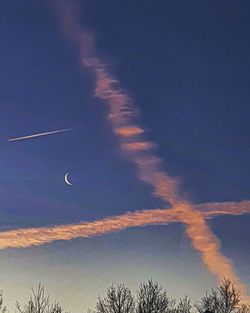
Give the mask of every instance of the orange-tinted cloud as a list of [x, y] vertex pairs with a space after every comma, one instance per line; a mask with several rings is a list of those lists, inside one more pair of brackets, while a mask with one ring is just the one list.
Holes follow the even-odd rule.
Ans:
[[[139, 142], [136, 136], [130, 137], [128, 142], [126, 137], [118, 134], [119, 143], [123, 151], [134, 151], [125, 155], [137, 166], [138, 178], [152, 187], [153, 194], [163, 200], [172, 207], [171, 211], [163, 212], [171, 219], [177, 220], [185, 224], [187, 234], [190, 238], [195, 249], [201, 253], [204, 262], [208, 269], [219, 278], [226, 276], [234, 281], [244, 294], [245, 292], [245, 286], [241, 284], [233, 268], [232, 264], [226, 257], [221, 254], [219, 242], [206, 223], [204, 214], [198, 211], [194, 205], [188, 202], [180, 196], [178, 185], [178, 180], [171, 177], [162, 169], [160, 159], [152, 153], [151, 143], [141, 137]], [[84, 68], [89, 70], [95, 82], [95, 96], [103, 100], [107, 105], [109, 110], [108, 117], [110, 121], [113, 132], [117, 135], [117, 129], [130, 127], [137, 128], [138, 126], [134, 120], [138, 114], [138, 109], [131, 98], [127, 94], [121, 86], [119, 81], [112, 72], [109, 65], [103, 62], [101, 58], [96, 52], [94, 35], [82, 28], [78, 14], [79, 10], [74, 7], [69, 1], [63, 1], [58, 4], [59, 15], [61, 19], [66, 36], [71, 40], [78, 49], [80, 56], [81, 64]], [[77, 226], [71, 225], [74, 228], [66, 229], [62, 226], [61, 228], [40, 229], [40, 234], [36, 229], [30, 230], [30, 237], [24, 236], [24, 244], [29, 241], [32, 236], [38, 243], [43, 238], [51, 238], [66, 237], [70, 239], [79, 232], [84, 236], [104, 233], [104, 230], [113, 230], [120, 229], [121, 225], [128, 225], [139, 223], [145, 225], [145, 216], [137, 212], [135, 217], [138, 221], [131, 220], [131, 215], [125, 215], [123, 220], [112, 218], [109, 223], [96, 222], [81, 224]], [[162, 213], [158, 211], [149, 216], [155, 221], [160, 221], [157, 215]], [[20, 238], [24, 233], [19, 231], [18, 235], [14, 231], [11, 236]], [[7, 241], [12, 240], [9, 232], [4, 235]]]
[[149, 210], [133, 212], [134, 213], [129, 212], [120, 216], [111, 217], [92, 222], [84, 222], [77, 224], [65, 225], [50, 227], [31, 228], [10, 230], [11, 231], [0, 232], [0, 249], [4, 249], [9, 247], [16, 248], [35, 246], [58, 240], [69, 240], [80, 237], [90, 237], [117, 231], [131, 227], [135, 227], [144, 226], [150, 224], [159, 224], [177, 221], [175, 212], [168, 210], [159, 210]]
[[209, 228], [202, 213], [195, 209], [195, 207], [187, 203], [183, 203], [178, 206], [174, 211], [178, 211], [178, 219], [186, 225], [186, 232], [189, 237], [192, 241], [194, 248], [201, 253], [203, 261], [211, 273], [215, 274], [220, 281], [225, 277], [230, 278], [240, 290], [244, 299], [250, 301], [250, 299], [247, 295], [247, 289], [245, 285], [241, 283], [240, 279], [239, 279], [234, 270], [232, 262], [223, 255], [220, 251], [220, 243], [219, 241]]
[[238, 202], [227, 201], [229, 202], [216, 202], [206, 203], [198, 205], [196, 205], [196, 209], [201, 211], [205, 217], [213, 217], [217, 215], [241, 215], [246, 213], [250, 213], [250, 203], [249, 199], [244, 201]]
[[117, 135], [125, 137], [129, 137], [139, 135], [143, 133], [145, 131], [141, 128], [136, 126], [129, 126], [125, 127], [122, 127], [114, 129], [114, 131]]
[[154, 146], [150, 143], [148, 142], [144, 142], [140, 141], [142, 142], [123, 143], [121, 146], [123, 150], [124, 149], [126, 151], [137, 151], [148, 150], [152, 148]]
[[[27, 228], [4, 231], [0, 232], [0, 249], [13, 248], [17, 248], [35, 246], [59, 240], [69, 240], [81, 237], [90, 237], [109, 233], [133, 227], [140, 227], [148, 225], [168, 224], [175, 222], [182, 222], [199, 224], [202, 223], [203, 217], [210, 218], [215, 216], [228, 214], [233, 215], [238, 215], [246, 213], [250, 213], [250, 201], [242, 201], [244, 202], [234, 203], [235, 209], [227, 213], [224, 208], [228, 206], [228, 203], [208, 203], [195, 205], [196, 213], [191, 217], [184, 203], [178, 206], [167, 209], [142, 210], [134, 212], [129, 212], [119, 216], [114, 216], [91, 222], [82, 222], [78, 224], [61, 225], [57, 226], [49, 227]], [[201, 207], [203, 211], [198, 211]], [[189, 222], [192, 217], [193, 221]], [[195, 229], [189, 231], [195, 231]]]

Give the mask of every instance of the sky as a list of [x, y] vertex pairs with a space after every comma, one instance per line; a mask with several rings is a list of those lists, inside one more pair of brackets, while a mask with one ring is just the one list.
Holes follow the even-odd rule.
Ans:
[[[0, 34], [1, 38], [0, 57], [0, 122], [1, 126], [0, 141], [0, 195], [1, 199], [0, 214], [0, 281], [7, 304], [13, 309], [16, 300], [23, 302], [28, 298], [30, 287], [41, 281], [66, 310], [81, 312], [94, 307], [98, 294], [103, 294], [110, 283], [125, 282], [133, 291], [141, 281], [151, 278], [160, 282], [171, 296], [178, 298], [187, 294], [196, 300], [218, 282], [218, 274], [214, 273], [205, 255], [206, 235], [216, 243], [215, 235], [220, 243], [220, 254], [231, 261], [234, 271], [242, 284], [246, 285], [246, 294], [250, 294], [249, 214], [235, 215], [223, 214], [205, 221], [210, 230], [203, 234], [203, 246], [194, 240], [189, 217], [181, 216], [177, 222], [137, 227], [125, 227], [119, 231], [108, 231], [98, 236], [46, 242], [36, 246], [30, 244], [23, 248], [14, 247], [12, 242], [18, 241], [11, 231], [18, 229], [29, 229], [92, 222], [141, 210], [156, 210], [153, 216], [158, 216], [158, 209], [167, 209], [188, 202], [187, 213], [193, 213], [195, 204], [210, 203], [239, 202], [250, 199], [249, 99], [250, 42], [248, 37], [250, 5], [244, 1], [233, 2], [217, 1], [202, 2], [196, 1], [134, 1], [118, 2], [113, 0], [57, 1], [57, 6], [48, 1], [25, 0], [21, 2], [10, 0], [0, 4]], [[113, 112], [118, 105], [112, 101], [119, 98], [132, 99], [132, 117], [118, 110], [117, 116]], [[153, 178], [155, 174], [178, 189], [178, 193], [164, 188], [164, 196]], [[131, 125], [137, 130], [143, 132], [143, 139], [137, 134], [126, 139], [122, 131], [117, 137], [118, 130], [131, 129]], [[151, 159], [155, 156], [161, 159], [160, 170], [142, 165], [143, 161]], [[73, 130], [15, 141], [9, 139], [55, 131], [64, 129]], [[100, 72], [107, 78], [110, 96], [105, 96], [104, 79], [99, 77]], [[144, 143], [146, 151], [131, 152], [139, 141]], [[11, 243], [2, 249], [2, 242], [6, 240], [6, 233]], [[119, 87], [111, 87], [111, 80], [119, 81]], [[64, 179], [66, 172], [72, 186], [67, 185]], [[222, 263], [220, 275], [224, 275]], [[33, 235], [29, 233], [31, 243]]]

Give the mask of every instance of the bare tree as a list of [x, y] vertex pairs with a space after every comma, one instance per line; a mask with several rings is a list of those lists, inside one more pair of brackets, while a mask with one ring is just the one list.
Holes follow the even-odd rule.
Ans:
[[17, 301], [16, 306], [19, 312], [20, 313], [62, 313], [63, 311], [62, 307], [56, 302], [55, 303], [51, 303], [50, 298], [50, 296], [45, 294], [45, 289], [40, 282], [36, 290], [32, 288], [32, 293], [29, 300], [27, 304], [25, 304], [22, 309], [20, 305]]
[[168, 297], [166, 291], [156, 282], [151, 281], [153, 280], [149, 280], [146, 282], [142, 283], [139, 287], [137, 294], [137, 305], [136, 309], [137, 313], [167, 313], [175, 311], [175, 301], [171, 299]]
[[3, 291], [0, 291], [0, 313], [6, 313], [7, 311], [7, 309], [5, 305], [4, 306], [3, 295]]
[[189, 297], [185, 296], [184, 298], [181, 298], [178, 304], [176, 309], [177, 313], [191, 313], [192, 306], [191, 301], [191, 299]]
[[250, 304], [248, 303], [249, 304], [244, 304], [244, 303], [240, 305], [237, 311], [237, 313], [250, 313]]
[[240, 293], [239, 291], [232, 282], [228, 279], [224, 279], [221, 283], [219, 287], [216, 289], [212, 289], [210, 293], [206, 293], [206, 297], [205, 295], [197, 305], [196, 303], [196, 307], [199, 313], [202, 313], [206, 311], [206, 310], [215, 313], [226, 313], [237, 312], [239, 308], [240, 298]]
[[220, 302], [218, 296], [217, 290], [213, 289], [212, 289], [210, 293], [206, 292], [206, 296], [202, 297], [199, 303], [195, 305], [195, 306], [199, 313], [209, 312], [218, 313], [220, 312]]
[[128, 288], [123, 284], [118, 284], [116, 288], [114, 285], [113, 285], [107, 289], [107, 294], [105, 298], [98, 297], [98, 301], [96, 307], [97, 313], [133, 313], [135, 305], [134, 304], [134, 300], [131, 293], [130, 289]]

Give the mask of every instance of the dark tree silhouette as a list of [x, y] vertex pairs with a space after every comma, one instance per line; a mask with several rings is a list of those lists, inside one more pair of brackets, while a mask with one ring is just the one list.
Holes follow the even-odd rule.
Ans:
[[204, 313], [205, 311], [209, 311], [215, 313], [223, 313], [242, 312], [246, 313], [249, 306], [244, 306], [240, 305], [240, 293], [233, 283], [228, 279], [224, 279], [221, 283], [217, 289], [212, 289], [210, 293], [207, 292], [206, 294], [196, 306], [199, 313]]
[[189, 297], [185, 296], [184, 298], [180, 299], [179, 303], [178, 304], [176, 309], [177, 313], [191, 313], [192, 308], [191, 299]]
[[[250, 303], [245, 304], [241, 302], [240, 296], [240, 292], [232, 282], [228, 279], [224, 279], [216, 289], [211, 289], [199, 302], [192, 306], [191, 299], [186, 296], [177, 303], [175, 299], [170, 298], [167, 294], [166, 290], [156, 282], [149, 280], [140, 284], [138, 289], [136, 298], [133, 297], [130, 289], [123, 284], [113, 285], [107, 289], [105, 298], [98, 297], [96, 306], [96, 310], [87, 310], [87, 313], [194, 313], [250, 313]], [[49, 295], [45, 293], [45, 288], [39, 283], [38, 287], [32, 290], [30, 298], [27, 303], [22, 306], [16, 301], [17, 313], [65, 313], [58, 302], [51, 302]], [[0, 313], [8, 313], [3, 300], [3, 292], [0, 290]]]
[[153, 280], [148, 280], [147, 282], [143, 282], [139, 287], [137, 291], [137, 299], [134, 300], [130, 290], [126, 286], [122, 284], [118, 284], [117, 287], [113, 285], [107, 289], [106, 297], [104, 298], [98, 297], [98, 301], [96, 307], [96, 313], [190, 313], [192, 308], [191, 301], [187, 296], [179, 300], [181, 301], [177, 305], [175, 300], [167, 296], [167, 292], [156, 282], [151, 281]]
[[32, 288], [32, 293], [29, 300], [27, 304], [25, 304], [22, 309], [20, 305], [17, 301], [16, 306], [19, 312], [20, 313], [62, 313], [63, 311], [62, 307], [56, 302], [55, 303], [51, 303], [50, 298], [50, 296], [45, 294], [45, 289], [40, 282], [36, 290]]
[[237, 311], [237, 313], [250, 313], [250, 304], [243, 304], [245, 303], [241, 304]]
[[168, 297], [166, 291], [156, 282], [151, 281], [153, 280], [149, 280], [146, 282], [142, 283], [139, 287], [137, 294], [137, 301], [136, 312], [139, 313], [165, 313], [174, 312], [175, 308], [175, 301], [171, 299]]
[[117, 287], [113, 286], [113, 285], [107, 289], [107, 294], [105, 298], [98, 297], [98, 301], [96, 307], [97, 312], [100, 313], [133, 313], [135, 308], [134, 301], [130, 289], [128, 288], [123, 284], [118, 284]]
[[5, 304], [4, 306], [3, 295], [3, 291], [0, 291], [0, 313], [6, 313], [7, 310]]

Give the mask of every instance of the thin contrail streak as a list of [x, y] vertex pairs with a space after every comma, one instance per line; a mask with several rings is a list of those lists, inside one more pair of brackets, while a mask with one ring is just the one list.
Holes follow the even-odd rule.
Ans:
[[219, 241], [209, 228], [202, 213], [194, 208], [196, 207], [181, 196], [177, 180], [170, 177], [162, 168], [160, 158], [156, 156], [152, 149], [156, 146], [144, 138], [144, 131], [135, 121], [138, 112], [132, 99], [123, 89], [119, 81], [114, 75], [107, 64], [101, 58], [96, 51], [95, 36], [81, 26], [79, 8], [74, 7], [76, 2], [56, 2], [52, 1], [57, 7], [64, 30], [65, 36], [75, 45], [79, 52], [82, 67], [90, 71], [95, 82], [95, 96], [107, 103], [109, 111], [108, 115], [113, 132], [118, 136], [121, 148], [124, 153], [136, 166], [138, 178], [152, 187], [153, 194], [167, 203], [171, 205], [174, 209], [179, 221], [185, 224], [186, 232], [192, 242], [194, 248], [200, 252], [204, 263], [212, 274], [216, 275], [219, 281], [225, 276], [231, 279], [241, 291], [244, 296], [246, 296], [246, 286], [240, 282], [239, 278], [236, 274], [232, 263], [221, 253]]
[[28, 135], [25, 136], [12, 138], [8, 139], [9, 142], [17, 141], [22, 140], [32, 139], [38, 137], [45, 136], [58, 133], [70, 131], [76, 130], [77, 129], [82, 127], [75, 127], [73, 128], [69, 128], [57, 130], [51, 131], [40, 133]]
[[[25, 248], [33, 246], [37, 246], [59, 240], [70, 240], [78, 238], [87, 238], [123, 230], [134, 227], [141, 227], [149, 225], [157, 225], [174, 223], [179, 222], [183, 222], [179, 215], [178, 211], [183, 208], [177, 206], [167, 209], [162, 209], [142, 210], [134, 212], [128, 212], [119, 216], [106, 217], [106, 218], [90, 222], [83, 222], [76, 224], [62, 225], [50, 227], [27, 228], [4, 231], [0, 232], [0, 249], [13, 248]], [[247, 213], [250, 213], [250, 201], [244, 201], [237, 203], [226, 202], [224, 203], [207, 203], [194, 205], [195, 209], [200, 210], [204, 218], [212, 218], [221, 215], [239, 215]]]

